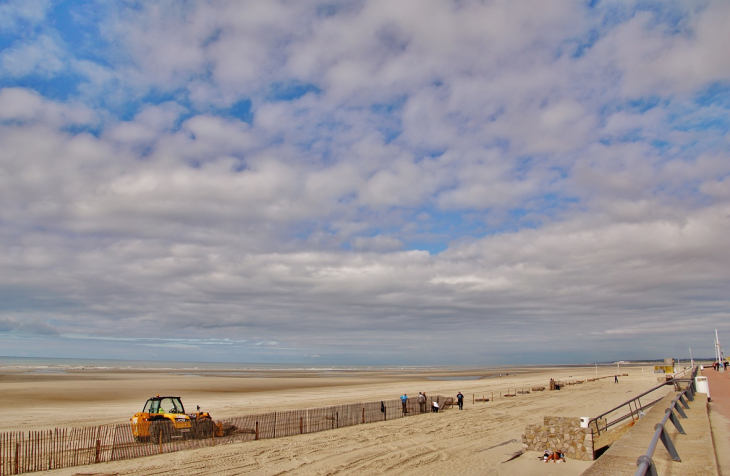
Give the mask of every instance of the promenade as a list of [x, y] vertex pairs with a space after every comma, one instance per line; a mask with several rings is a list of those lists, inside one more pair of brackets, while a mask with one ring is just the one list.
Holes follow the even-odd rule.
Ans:
[[[687, 434], [682, 436], [670, 422], [665, 427], [682, 461], [675, 462], [660, 442], [652, 457], [659, 476], [675, 474], [708, 476], [713, 474], [730, 476], [730, 394], [730, 373], [722, 373], [706, 368], [701, 375], [707, 377], [710, 388], [710, 399], [703, 393], [698, 393], [685, 411], [687, 418], [681, 418], [680, 422]], [[615, 476], [633, 476], [637, 468], [636, 459], [645, 452], [655, 432], [655, 426], [660, 420], [676, 394], [672, 392], [650, 410], [622, 437], [617, 440], [582, 476], [600, 476], [608, 474]]]
[[710, 368], [705, 368], [702, 373], [703, 376], [707, 377], [710, 389], [711, 400], [708, 405], [710, 420], [720, 474], [724, 476], [730, 476], [730, 372], [719, 372], [715, 371]]

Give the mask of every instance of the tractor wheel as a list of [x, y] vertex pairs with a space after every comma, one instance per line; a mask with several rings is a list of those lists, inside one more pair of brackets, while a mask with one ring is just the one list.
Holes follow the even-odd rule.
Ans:
[[172, 422], [165, 420], [153, 421], [149, 428], [150, 435], [150, 439], [154, 444], [168, 443], [171, 439], [173, 428]]
[[194, 437], [198, 439], [207, 439], [213, 436], [214, 429], [214, 425], [211, 419], [204, 418], [206, 419], [197, 420], [195, 423], [194, 433]]

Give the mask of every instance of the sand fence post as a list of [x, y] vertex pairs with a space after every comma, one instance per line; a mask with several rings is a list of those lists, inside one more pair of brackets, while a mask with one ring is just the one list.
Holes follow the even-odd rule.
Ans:
[[110, 457], [109, 461], [114, 461], [114, 456], [117, 444], [117, 434], [119, 429], [119, 425], [115, 425], [114, 430], [114, 432], [112, 440], [112, 448]]
[[260, 422], [256, 421], [255, 426], [255, 440], [258, 440], [259, 438], [259, 423]]
[[303, 434], [303, 417], [300, 416], [300, 434]]
[[101, 441], [102, 440], [98, 439], [96, 441], [96, 446], [95, 463], [97, 463], [97, 465], [100, 461]]
[[365, 408], [363, 405], [362, 412], [362, 424], [365, 424]]

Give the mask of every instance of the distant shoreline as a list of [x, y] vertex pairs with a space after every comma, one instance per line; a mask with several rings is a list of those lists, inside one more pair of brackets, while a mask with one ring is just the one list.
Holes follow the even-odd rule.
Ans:
[[[114, 359], [91, 359], [0, 356], [0, 373], [11, 371], [89, 371], [93, 370], [114, 371], [172, 371], [255, 372], [256, 376], [263, 372], [365, 372], [369, 371], [414, 372], [444, 372], [505, 373], [511, 370], [534, 370], [556, 368], [582, 368], [592, 366], [604, 367], [615, 366], [615, 362], [575, 364], [533, 364], [483, 365], [476, 364], [466, 365], [409, 365], [385, 364], [381, 365], [361, 364], [342, 365], [320, 364], [258, 363], [232, 362], [165, 361]], [[619, 364], [623, 366], [652, 365], [663, 360], [628, 361]], [[695, 361], [710, 361], [713, 359], [695, 359]]]

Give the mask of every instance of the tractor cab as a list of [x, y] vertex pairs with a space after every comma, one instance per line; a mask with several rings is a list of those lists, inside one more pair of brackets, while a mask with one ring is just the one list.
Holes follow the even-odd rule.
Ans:
[[185, 413], [183, 405], [179, 397], [161, 397], [157, 396], [147, 400], [141, 413], [156, 414], [183, 414]]
[[183, 405], [179, 397], [173, 396], [157, 396], [147, 399], [142, 411], [135, 414], [131, 419], [133, 435], [136, 441], [168, 442], [176, 438], [189, 438], [192, 428], [191, 416], [185, 414]]

